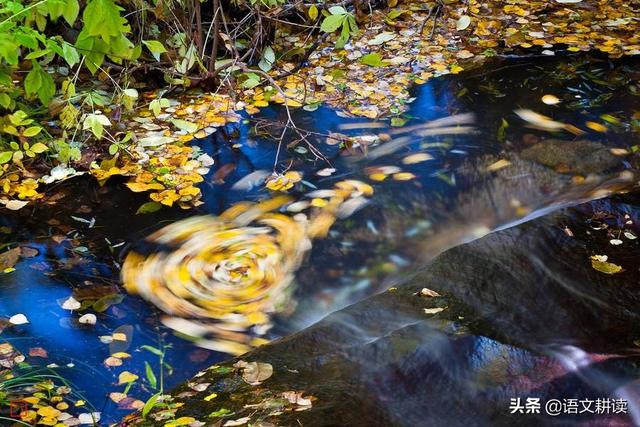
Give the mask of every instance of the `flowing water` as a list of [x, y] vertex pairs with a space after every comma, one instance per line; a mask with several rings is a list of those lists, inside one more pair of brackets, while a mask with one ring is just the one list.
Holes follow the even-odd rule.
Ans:
[[[415, 99], [400, 126], [390, 126], [389, 122], [350, 118], [322, 106], [315, 111], [292, 110], [293, 118], [304, 137], [291, 130], [282, 145], [275, 136], [283, 132], [273, 122], [286, 122], [287, 114], [282, 108], [265, 108], [258, 117], [221, 130], [197, 144], [216, 161], [202, 187], [204, 204], [193, 211], [167, 209], [144, 215], [134, 214], [146, 196], [127, 192], [116, 178], [102, 188], [83, 176], [52, 187], [50, 202], [3, 216], [1, 242], [7, 247], [31, 247], [12, 273], [0, 275], [0, 315], [26, 314], [29, 324], [5, 327], [2, 337], [26, 355], [30, 364], [53, 364], [102, 415], [103, 423], [114, 422], [131, 410], [109, 400], [108, 393], [124, 390], [117, 377], [125, 369], [141, 377], [128, 394], [143, 401], [155, 392], [145, 377], [145, 362], [159, 376], [160, 357], [144, 345], [166, 350], [166, 364], [162, 370], [165, 390], [187, 379], [201, 369], [230, 356], [215, 350], [244, 351], [264, 339], [273, 339], [303, 329], [336, 310], [397, 285], [448, 248], [572, 204], [632, 188], [636, 178], [640, 102], [639, 63], [576, 59], [572, 60], [497, 61], [492, 66], [436, 80], [415, 88]], [[233, 283], [235, 273], [246, 274], [247, 262], [264, 270], [263, 257], [238, 257], [238, 247], [206, 240], [217, 227], [227, 233], [237, 227], [250, 227], [277, 211], [279, 223], [260, 224], [283, 231], [270, 250], [287, 253], [269, 260], [270, 282], [260, 289], [261, 303], [251, 307], [260, 317], [220, 307], [204, 304], [208, 315], [194, 316], [193, 286], [183, 293], [181, 281], [199, 284], [209, 281]], [[238, 202], [257, 202], [275, 198], [263, 185], [249, 186], [246, 177], [274, 170], [301, 172], [303, 179], [288, 191], [290, 199], [238, 221]], [[314, 211], [305, 210], [307, 223], [288, 206], [295, 202], [315, 199], [315, 204], [330, 204], [337, 188], [342, 190], [338, 207], [314, 223]], [[154, 284], [147, 296], [163, 310], [137, 296], [127, 294], [121, 286], [120, 266], [129, 261], [130, 286], [143, 294], [148, 281]], [[266, 243], [245, 229], [234, 236], [245, 255]], [[513, 112], [527, 108], [567, 125], [551, 133], [549, 121], [524, 120]], [[196, 259], [200, 251], [206, 254], [184, 275], [171, 276], [170, 262], [178, 271], [183, 260]], [[578, 363], [580, 349], [563, 348], [558, 356], [567, 366]], [[132, 354], [118, 367], [105, 367], [105, 359], [118, 351]], [[99, 309], [96, 326], [77, 323], [79, 315]], [[70, 295], [83, 305], [78, 313], [61, 308]], [[210, 259], [214, 250], [234, 253], [234, 260]], [[223, 226], [214, 217], [231, 208], [232, 219]], [[562, 99], [558, 105], [546, 105], [540, 98], [548, 93]], [[245, 302], [255, 295], [234, 295], [232, 290], [224, 297]], [[178, 311], [179, 295], [192, 302], [188, 309]], [[187, 217], [207, 215], [204, 223], [183, 222]], [[171, 298], [155, 297], [167, 285], [174, 293]], [[292, 231], [302, 223], [316, 231]], [[208, 262], [221, 267], [202, 274]], [[126, 340], [113, 340], [114, 332], [124, 334]], [[174, 237], [183, 231], [196, 238]], [[325, 197], [319, 190], [335, 191]]]

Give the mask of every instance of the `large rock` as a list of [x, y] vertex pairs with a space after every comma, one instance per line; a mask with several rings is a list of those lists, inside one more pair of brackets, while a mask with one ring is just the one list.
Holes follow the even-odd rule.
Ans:
[[[451, 426], [532, 424], [593, 425], [620, 425], [638, 421], [638, 415], [617, 413], [545, 416], [544, 405], [548, 399], [586, 399], [611, 398], [628, 399], [628, 412], [636, 410], [640, 358], [635, 344], [640, 336], [640, 243], [632, 237], [640, 235], [640, 199], [637, 195], [594, 202], [567, 209], [455, 248], [437, 257], [424, 271], [405, 284], [330, 315], [306, 330], [257, 349], [239, 360], [272, 364], [274, 373], [261, 384], [249, 385], [256, 374], [236, 359], [207, 370], [173, 392], [171, 401], [185, 404], [177, 409], [175, 417], [188, 416], [212, 426], [239, 423], [316, 426], [345, 425]], [[510, 398], [541, 398], [542, 414], [510, 414]], [[615, 275], [594, 270], [592, 255], [608, 255], [608, 261], [624, 268]], [[162, 409], [154, 409], [145, 421], [136, 415], [121, 425], [164, 425]], [[610, 239], [620, 237], [622, 245], [610, 245]]]

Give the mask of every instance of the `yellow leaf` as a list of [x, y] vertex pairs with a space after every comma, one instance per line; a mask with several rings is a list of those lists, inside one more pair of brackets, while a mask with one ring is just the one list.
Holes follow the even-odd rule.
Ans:
[[432, 160], [433, 160], [433, 158], [430, 154], [426, 153], [417, 153], [405, 157], [402, 159], [402, 163], [407, 165], [420, 163], [425, 161]]
[[553, 95], [548, 94], [546, 95], [545, 95], [541, 98], [542, 102], [548, 105], [555, 105], [561, 102], [560, 99]]
[[595, 255], [591, 257], [592, 267], [596, 270], [605, 274], [609, 274], [610, 275], [618, 273], [623, 271], [622, 267], [613, 263], [608, 262], [606, 256], [601, 256]]
[[122, 371], [124, 372], [120, 373], [118, 378], [119, 380], [118, 384], [120, 385], [130, 383], [135, 381], [139, 378], [138, 375], [136, 375], [128, 371]]
[[44, 406], [37, 411], [37, 414], [43, 417], [52, 418], [57, 418], [61, 413], [60, 411], [50, 406]]
[[127, 358], [130, 358], [131, 356], [131, 355], [125, 352], [118, 352], [114, 353], [110, 356], [121, 359]]
[[508, 160], [502, 159], [493, 163], [487, 167], [488, 172], [489, 171], [496, 171], [504, 168], [510, 165], [511, 164]]
[[196, 419], [192, 417], [181, 417], [177, 419], [164, 424], [164, 427], [178, 427], [188, 425], [196, 421]]
[[603, 133], [607, 132], [608, 128], [605, 126], [599, 123], [591, 121], [587, 121], [585, 124], [586, 127], [595, 131]]
[[162, 184], [158, 183], [146, 183], [130, 182], [126, 183], [126, 184], [129, 189], [134, 192], [142, 192], [150, 190], [164, 190], [165, 187]]
[[318, 16], [318, 8], [314, 5], [313, 5], [309, 8], [308, 15], [311, 20], [316, 20]]
[[400, 173], [396, 173], [393, 175], [393, 179], [397, 181], [406, 181], [411, 180], [415, 178], [415, 175], [409, 172], [398, 172]]

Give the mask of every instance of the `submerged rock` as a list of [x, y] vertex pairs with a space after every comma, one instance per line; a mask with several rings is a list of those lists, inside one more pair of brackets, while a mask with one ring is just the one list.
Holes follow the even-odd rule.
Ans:
[[565, 141], [561, 140], [549, 139], [537, 143], [531, 147], [527, 148], [521, 152], [521, 156], [525, 159], [537, 162], [541, 164], [555, 169], [560, 172], [585, 175], [603, 172], [614, 167], [620, 162], [620, 158], [613, 155], [607, 147], [600, 143], [584, 140]]
[[[210, 368], [170, 394], [173, 403], [185, 403], [172, 413], [212, 425], [293, 425], [316, 426], [339, 425], [511, 425], [516, 424], [608, 425], [638, 422], [637, 401], [640, 357], [637, 350], [640, 336], [640, 244], [636, 238], [640, 232], [640, 197], [636, 194], [593, 202], [563, 210], [446, 251], [407, 283], [332, 314], [307, 329], [246, 354], [239, 360], [268, 364], [274, 373], [260, 384], [248, 383], [237, 359]], [[617, 398], [605, 412], [575, 414], [563, 413], [555, 417], [545, 414], [545, 403], [551, 399], [577, 399], [585, 402]], [[606, 274], [592, 267], [593, 255], [605, 256], [623, 268], [616, 274]], [[161, 409], [154, 409], [145, 421], [134, 415], [120, 425], [165, 425]], [[519, 413], [516, 398], [524, 406], [528, 398], [530, 413]], [[623, 244], [610, 244], [611, 236], [622, 236]]]

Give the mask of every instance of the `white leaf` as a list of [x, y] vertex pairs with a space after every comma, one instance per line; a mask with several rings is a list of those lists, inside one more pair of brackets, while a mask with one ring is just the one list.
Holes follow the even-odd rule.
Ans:
[[29, 323], [28, 319], [27, 318], [24, 314], [19, 313], [12, 316], [9, 320], [10, 323], [14, 325], [20, 325]]
[[466, 30], [464, 29], [468, 28], [471, 22], [471, 18], [467, 15], [462, 15], [458, 20], [456, 23], [456, 29], [459, 31]]
[[249, 191], [253, 188], [262, 184], [265, 178], [271, 174], [268, 170], [257, 170], [247, 175], [241, 179], [236, 182], [232, 187], [233, 190]]
[[214, 162], [213, 158], [209, 155], [205, 153], [205, 154], [200, 155], [197, 159], [202, 165], [204, 167], [208, 167], [214, 164]]
[[65, 310], [76, 310], [80, 308], [81, 304], [71, 296], [62, 304], [62, 308]]
[[372, 39], [367, 42], [368, 45], [380, 45], [395, 38], [396, 34], [392, 32], [382, 32], [377, 35]]
[[95, 325], [97, 320], [96, 315], [91, 313], [87, 313], [79, 318], [79, 323], [84, 324]]
[[22, 208], [28, 204], [28, 202], [26, 201], [14, 200], [10, 200], [5, 202], [5, 206], [7, 209], [14, 210], [18, 210]]
[[174, 141], [174, 138], [160, 135], [153, 135], [140, 139], [138, 142], [139, 145], [143, 147], [150, 147], [163, 145]]
[[80, 424], [97, 424], [101, 417], [101, 413], [99, 412], [95, 412], [91, 413], [83, 413], [78, 416], [78, 418], [80, 422]]

